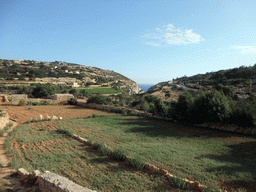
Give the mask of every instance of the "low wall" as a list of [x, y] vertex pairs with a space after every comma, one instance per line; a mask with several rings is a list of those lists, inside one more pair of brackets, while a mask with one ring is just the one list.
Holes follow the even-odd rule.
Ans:
[[1, 112], [2, 116], [0, 116], [0, 130], [3, 129], [4, 129], [4, 128], [9, 122], [9, 116], [7, 112], [5, 111], [3, 111]]
[[38, 187], [39, 191], [44, 192], [50, 192], [48, 191], [55, 192], [97, 192], [84, 187], [83, 187], [64, 177], [58, 175], [54, 173], [47, 171], [40, 173], [40, 171], [36, 170], [35, 170], [31, 173], [27, 172], [25, 169], [21, 168], [17, 171], [23, 181], [23, 182], [28, 183], [38, 184], [39, 186]]

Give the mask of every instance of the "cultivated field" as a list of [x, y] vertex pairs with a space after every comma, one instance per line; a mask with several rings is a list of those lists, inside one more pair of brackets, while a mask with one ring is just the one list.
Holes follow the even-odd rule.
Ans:
[[104, 143], [111, 149], [122, 149], [128, 156], [160, 167], [180, 177], [198, 181], [211, 188], [223, 187], [227, 189], [245, 189], [242, 191], [253, 191], [256, 187], [255, 181], [256, 175], [256, 139], [237, 134], [175, 124], [169, 122], [134, 116], [120, 116], [116, 115], [107, 117], [85, 118], [92, 114], [100, 114], [111, 115], [106, 113], [72, 106], [26, 106], [22, 107], [5, 107], [10, 116], [15, 115], [20, 123], [24, 122], [33, 114], [37, 117], [42, 114], [61, 116], [65, 119], [61, 121], [47, 121], [21, 125], [16, 128], [7, 141], [8, 153], [12, 159], [10, 164], [15, 167], [23, 167], [29, 171], [36, 169], [53, 171], [69, 178], [79, 184], [98, 191], [164, 191], [179, 190], [163, 176], [158, 174], [152, 174], [144, 170], [138, 171], [128, 166], [122, 161], [117, 161], [110, 157], [99, 153], [92, 146], [79, 142], [73, 138], [59, 132], [58, 130], [63, 129], [69, 130], [94, 142]]

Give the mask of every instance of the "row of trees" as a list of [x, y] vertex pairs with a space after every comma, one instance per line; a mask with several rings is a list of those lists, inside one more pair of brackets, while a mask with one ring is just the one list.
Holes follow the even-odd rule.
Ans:
[[197, 95], [197, 97], [192, 97], [190, 93], [188, 92], [180, 96], [177, 102], [173, 100], [170, 104], [166, 104], [156, 97], [151, 95], [147, 95], [140, 101], [133, 102], [133, 106], [134, 106], [138, 109], [143, 110], [163, 116], [171, 119], [178, 122], [186, 124], [201, 124], [207, 122], [219, 122], [231, 124], [234, 124], [245, 127], [252, 126], [256, 123], [256, 94], [251, 94], [247, 99], [239, 101], [234, 100], [232, 96], [232, 90], [224, 86], [220, 88], [219, 87], [219, 91], [202, 93]]

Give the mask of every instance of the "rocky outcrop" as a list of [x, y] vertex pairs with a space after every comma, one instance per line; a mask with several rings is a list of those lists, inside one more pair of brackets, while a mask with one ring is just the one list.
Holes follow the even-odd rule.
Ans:
[[5, 111], [1, 111], [0, 114], [1, 115], [0, 118], [0, 130], [3, 129], [4, 129], [4, 128], [9, 122], [9, 116], [7, 112]]

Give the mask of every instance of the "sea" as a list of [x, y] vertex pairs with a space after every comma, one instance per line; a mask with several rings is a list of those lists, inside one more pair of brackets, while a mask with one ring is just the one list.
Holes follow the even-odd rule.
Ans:
[[150, 87], [154, 85], [155, 84], [138, 84], [140, 88], [146, 92]]

